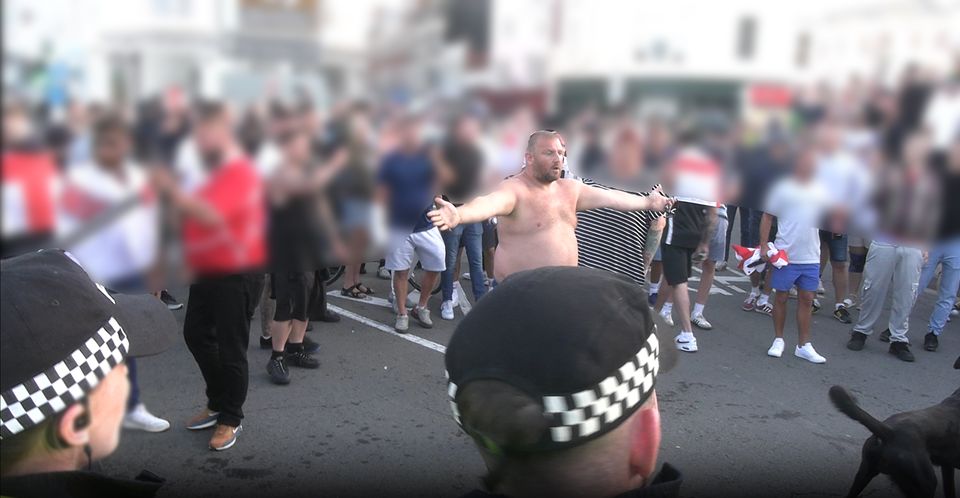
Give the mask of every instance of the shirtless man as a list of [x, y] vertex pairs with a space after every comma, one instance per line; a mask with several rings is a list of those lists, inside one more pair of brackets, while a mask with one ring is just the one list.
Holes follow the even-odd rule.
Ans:
[[474, 223], [498, 216], [499, 244], [496, 251], [495, 279], [500, 282], [515, 272], [548, 266], [578, 266], [578, 248], [574, 230], [577, 222], [576, 212], [599, 208], [611, 208], [623, 211], [651, 210], [664, 211], [671, 207], [673, 200], [657, 192], [645, 197], [612, 190], [601, 190], [570, 179], [561, 179], [564, 148], [558, 133], [549, 131], [537, 131], [530, 136], [525, 153], [525, 167], [521, 173], [502, 182], [496, 190], [487, 195], [479, 197], [457, 208], [437, 196], [435, 200], [438, 209], [428, 212], [429, 219], [442, 230], [449, 230], [462, 223]]

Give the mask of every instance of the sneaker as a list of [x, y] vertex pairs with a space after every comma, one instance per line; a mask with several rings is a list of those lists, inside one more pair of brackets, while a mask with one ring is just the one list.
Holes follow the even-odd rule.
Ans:
[[902, 342], [892, 342], [889, 349], [889, 353], [895, 355], [899, 359], [906, 362], [912, 362], [916, 360], [912, 352], [910, 351], [908, 343]]
[[696, 338], [691, 332], [682, 333], [682, 332], [675, 337], [675, 343], [678, 350], [686, 352], [697, 352], [698, 350]]
[[292, 366], [309, 369], [317, 369], [320, 365], [319, 361], [310, 354], [304, 350], [296, 352], [288, 352], [286, 358], [287, 363]]
[[799, 298], [798, 297], [798, 291], [796, 287], [793, 287], [789, 289], [788, 294], [788, 298], [795, 299]]
[[391, 279], [391, 275], [389, 270], [384, 267], [380, 267], [377, 272], [377, 274], [378, 278], [386, 280], [390, 280]]
[[160, 298], [163, 303], [171, 310], [177, 310], [182, 309], [184, 305], [178, 301], [164, 288], [160, 293]]
[[305, 337], [302, 343], [304, 352], [310, 354], [317, 353], [321, 348], [317, 342], [313, 341], [307, 337]]
[[154, 433], [166, 431], [171, 427], [168, 421], [155, 416], [148, 411], [143, 403], [139, 403], [126, 414], [123, 421], [123, 428], [137, 430]]
[[885, 329], [879, 336], [879, 341], [889, 343], [891, 334], [889, 329]]
[[716, 271], [723, 271], [727, 269], [727, 263], [726, 261], [722, 261], [716, 264]]
[[460, 288], [459, 283], [455, 282], [453, 285], [452, 302], [455, 303], [459, 303], [461, 299], [460, 294], [462, 292], [462, 288]]
[[654, 293], [650, 293], [648, 296], [648, 302], [649, 306], [653, 307], [656, 303], [658, 297], [658, 293], [656, 292]]
[[260, 335], [259, 340], [260, 348], [263, 349], [272, 349], [272, 338], [269, 336], [265, 337]]
[[762, 301], [758, 301], [754, 309], [755, 312], [770, 316], [772, 316], [773, 308], [773, 304], [768, 300]]
[[466, 273], [462, 273], [461, 278], [467, 281], [470, 281], [471, 279], [470, 273], [468, 272], [464, 272]]
[[707, 319], [706, 321], [705, 317], [701, 314], [691, 316], [691, 320], [692, 324], [703, 330], [710, 330], [713, 328], [711, 323]]
[[929, 331], [924, 337], [924, 349], [927, 351], [934, 352], [938, 349], [939, 343], [937, 335]]
[[266, 369], [271, 381], [275, 384], [280, 385], [284, 385], [289, 384], [290, 380], [289, 371], [284, 356], [280, 356], [276, 357], [272, 357], [267, 364]]
[[812, 313], [817, 313], [822, 307], [820, 302], [818, 298], [814, 298], [812, 304]]
[[453, 320], [454, 318], [453, 301], [443, 301], [441, 304], [441, 318], [445, 320]]
[[854, 331], [851, 335], [851, 337], [847, 344], [847, 349], [854, 351], [859, 351], [864, 348], [867, 335], [863, 333]]
[[744, 311], [754, 311], [758, 297], [757, 295], [750, 294], [743, 302], [741, 308]]
[[667, 312], [661, 311], [660, 314], [661, 318], [663, 319], [665, 323], [672, 327], [674, 326], [674, 321], [672, 317], [672, 313], [671, 312]]
[[855, 302], [852, 298], [848, 297], [849, 298], [845, 298], [842, 302], [843, 306], [849, 310], [849, 309], [854, 308], [856, 303]]
[[213, 427], [217, 424], [217, 420], [220, 412], [205, 410], [188, 421], [186, 427], [189, 430], [201, 430]]
[[842, 323], [849, 324], [852, 322], [849, 312], [845, 306], [842, 305], [834, 310], [833, 316]]
[[395, 330], [399, 333], [407, 333], [409, 326], [409, 315], [397, 315], [395, 323]]
[[233, 446], [236, 442], [238, 435], [242, 430], [242, 424], [235, 427], [222, 424], [218, 424], [209, 444], [210, 449], [216, 451], [223, 451], [228, 449]]
[[419, 323], [422, 327], [427, 328], [432, 328], [434, 324], [431, 319], [429, 309], [416, 307], [411, 310], [414, 317]]
[[336, 313], [328, 309], [325, 309], [320, 321], [327, 323], [337, 323], [341, 321], [341, 317]]
[[819, 297], [825, 295], [825, 288], [824, 288], [822, 280], [820, 280], [818, 286], [816, 293]]
[[775, 338], [773, 342], [771, 347], [767, 350], [767, 355], [773, 357], [780, 358], [784, 350], [785, 344], [783, 338]]
[[811, 343], [809, 342], [802, 346], [802, 347], [798, 345], [795, 350], [795, 356], [816, 364], [822, 364], [826, 362], [825, 358], [816, 352]]

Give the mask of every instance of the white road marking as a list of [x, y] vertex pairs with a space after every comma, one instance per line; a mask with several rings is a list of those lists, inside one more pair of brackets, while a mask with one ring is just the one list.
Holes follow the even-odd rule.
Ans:
[[373, 320], [366, 317], [331, 304], [327, 304], [329, 309], [341, 315], [386, 333], [444, 354], [446, 349], [443, 345], [437, 343], [412, 334], [399, 334], [391, 327], [387, 325]]
[[327, 292], [327, 295], [351, 301], [378, 306], [390, 309], [392, 309], [393, 305], [385, 299], [373, 296], [369, 296], [364, 299], [360, 299], [341, 295], [339, 291], [333, 291]]

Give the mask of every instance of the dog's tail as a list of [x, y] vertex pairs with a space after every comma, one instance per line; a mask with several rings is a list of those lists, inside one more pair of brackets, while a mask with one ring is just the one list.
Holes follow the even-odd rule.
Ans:
[[889, 427], [862, 409], [857, 403], [853, 396], [843, 388], [835, 385], [830, 388], [829, 393], [830, 399], [838, 410], [852, 419], [861, 423], [876, 436], [882, 439], [887, 439], [891, 437], [893, 432]]

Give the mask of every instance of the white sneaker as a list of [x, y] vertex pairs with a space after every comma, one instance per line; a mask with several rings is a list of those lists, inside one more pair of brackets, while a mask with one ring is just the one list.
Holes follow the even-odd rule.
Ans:
[[798, 292], [796, 287], [791, 287], [788, 292], [788, 298], [791, 298], [796, 299], [798, 296]]
[[468, 272], [464, 272], [466, 273], [462, 273], [461, 278], [465, 280], [470, 281], [471, 279], [470, 273]]
[[722, 261], [716, 264], [716, 271], [722, 271], [726, 270], [728, 265], [726, 261]]
[[441, 313], [441, 318], [445, 320], [454, 320], [454, 305], [453, 301], [442, 301], [440, 309]]
[[665, 322], [666, 323], [670, 326], [674, 326], [674, 321], [672, 317], [672, 312], [667, 312], [665, 313], [661, 310], [660, 315]]
[[852, 299], [848, 297], [849, 298], [845, 298], [842, 302], [845, 308], [849, 309], [853, 309], [855, 304], [855, 303]]
[[123, 422], [123, 428], [128, 429], [139, 430], [153, 433], [166, 431], [171, 427], [168, 421], [155, 416], [148, 411], [143, 403], [140, 403], [125, 415]]
[[811, 343], [809, 342], [802, 346], [802, 347], [798, 345], [795, 350], [795, 356], [806, 360], [816, 364], [821, 364], [826, 362], [825, 358], [816, 352]]
[[772, 345], [768, 350], [767, 355], [773, 357], [780, 358], [784, 350], [784, 340], [781, 338], [775, 338]]
[[703, 330], [710, 330], [713, 328], [711, 323], [705, 319], [705, 317], [701, 314], [696, 315], [692, 315], [691, 320], [692, 324]]
[[390, 270], [389, 270], [384, 267], [380, 267], [377, 272], [377, 274], [378, 278], [386, 280], [390, 280], [391, 278]]
[[400, 333], [406, 333], [409, 327], [409, 315], [397, 315], [395, 323], [395, 330]]
[[675, 337], [675, 343], [678, 350], [686, 352], [697, 352], [698, 350], [696, 339], [692, 332], [682, 332]]
[[453, 288], [452, 301], [455, 305], [459, 305], [463, 291], [462, 287], [461, 287], [459, 282], [453, 282]]
[[823, 280], [819, 281], [818, 288], [816, 292], [819, 296], [825, 295], [825, 289], [822, 281]]

